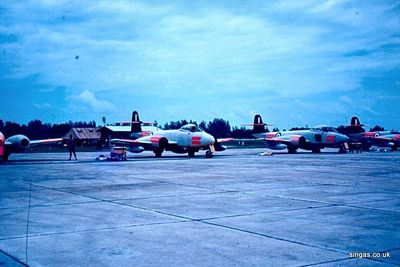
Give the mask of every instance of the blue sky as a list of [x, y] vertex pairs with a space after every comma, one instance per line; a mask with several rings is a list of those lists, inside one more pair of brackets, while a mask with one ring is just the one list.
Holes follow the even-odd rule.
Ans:
[[24, 1], [2, 0], [0, 4], [0, 119], [24, 122], [37, 118], [47, 122], [90, 120], [100, 121], [104, 114], [109, 122], [130, 119], [131, 110], [138, 110], [143, 120], [156, 120], [162, 123], [177, 119], [210, 120], [217, 117], [227, 119], [234, 125], [251, 122], [255, 113], [263, 114], [264, 121], [277, 125], [280, 129], [292, 126], [324, 124], [338, 125], [348, 123], [352, 115], [358, 115], [362, 122], [372, 126], [379, 124], [389, 129], [400, 129], [400, 3], [396, 1], [348, 1], [344, 0], [266, 1], [124, 1], [118, 0], [98, 1], [82, 0], [78, 1], [46, 0]]

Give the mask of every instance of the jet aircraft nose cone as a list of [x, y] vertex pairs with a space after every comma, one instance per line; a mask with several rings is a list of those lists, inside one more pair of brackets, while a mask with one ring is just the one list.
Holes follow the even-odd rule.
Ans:
[[340, 141], [341, 142], [348, 142], [349, 138], [348, 136], [340, 134], [338, 138]]
[[205, 139], [206, 144], [213, 144], [215, 143], [215, 139], [212, 135], [208, 134], [206, 134]]

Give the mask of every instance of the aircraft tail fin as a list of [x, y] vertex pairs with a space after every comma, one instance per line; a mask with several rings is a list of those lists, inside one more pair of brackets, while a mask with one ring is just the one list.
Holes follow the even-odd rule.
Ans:
[[137, 111], [133, 111], [132, 113], [131, 128], [131, 133], [135, 133], [142, 132], [141, 123], [140, 118], [139, 120], [139, 115]]
[[253, 128], [253, 134], [264, 133], [268, 131], [266, 127], [267, 126], [273, 126], [273, 124], [267, 124], [263, 122], [261, 115], [257, 114], [254, 116], [254, 120], [253, 124], [241, 124], [244, 126], [252, 126]]
[[265, 127], [265, 123], [264, 125], [261, 115], [257, 114], [254, 116], [253, 131], [255, 133], [262, 133], [266, 131]]
[[355, 116], [354, 115], [351, 119], [350, 126], [355, 127], [361, 127], [365, 125], [361, 124], [359, 118]]

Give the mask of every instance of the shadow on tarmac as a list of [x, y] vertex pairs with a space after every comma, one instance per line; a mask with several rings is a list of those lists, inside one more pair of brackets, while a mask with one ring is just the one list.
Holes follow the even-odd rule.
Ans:
[[[154, 155], [136, 156], [128, 156], [128, 161], [101, 161], [93, 159], [86, 158], [81, 160], [71, 160], [71, 161], [64, 159], [37, 159], [33, 158], [29, 159], [10, 159], [6, 162], [0, 163], [0, 165], [36, 165], [59, 164], [71, 164], [90, 163], [101, 164], [105, 162], [110, 163], [117, 163], [121, 164], [125, 162], [157, 161], [176, 160], [198, 160], [202, 159], [211, 160], [214, 158], [226, 158], [240, 156], [252, 156], [269, 157], [267, 156], [263, 156], [258, 154], [266, 151], [241, 151], [239, 150], [232, 154], [215, 154], [213, 158], [205, 158], [205, 156], [200, 154], [190, 159], [187, 155], [165, 155], [160, 158], [156, 158]], [[281, 151], [277, 152], [275, 150], [271, 156], [289, 156], [291, 157], [299, 155], [308, 155], [312, 156], [325, 155], [338, 155], [337, 152], [328, 151], [319, 153], [312, 153], [307, 151], [303, 151], [293, 154], [289, 154], [285, 151]]]

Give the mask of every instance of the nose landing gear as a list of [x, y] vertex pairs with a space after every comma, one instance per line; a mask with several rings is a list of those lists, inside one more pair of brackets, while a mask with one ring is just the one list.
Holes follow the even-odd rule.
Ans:
[[206, 151], [205, 158], [212, 158], [213, 156], [214, 151], [215, 153], [215, 149], [214, 145], [210, 145], [209, 148], [210, 149]]

